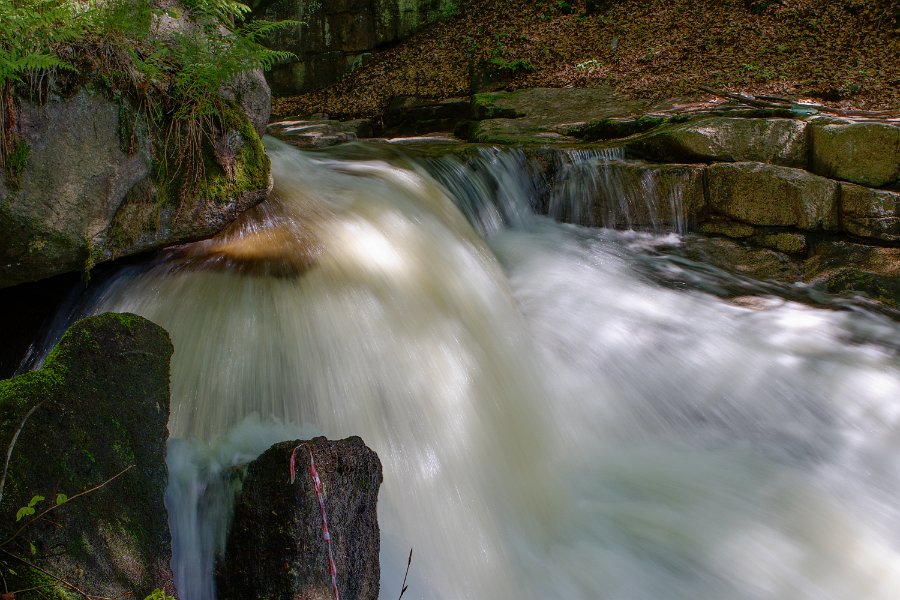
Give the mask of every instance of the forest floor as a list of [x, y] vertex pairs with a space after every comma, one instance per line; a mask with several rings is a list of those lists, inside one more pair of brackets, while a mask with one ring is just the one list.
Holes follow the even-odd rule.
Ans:
[[414, 96], [436, 99], [469, 95], [475, 65], [491, 63], [508, 73], [507, 88], [611, 86], [624, 97], [657, 100], [703, 97], [702, 87], [812, 101], [840, 108], [900, 110], [900, 0], [465, 0], [465, 8], [424, 29], [395, 46], [376, 53], [372, 61], [321, 91], [274, 100], [275, 115], [328, 114], [332, 119], [381, 115], [393, 96]]

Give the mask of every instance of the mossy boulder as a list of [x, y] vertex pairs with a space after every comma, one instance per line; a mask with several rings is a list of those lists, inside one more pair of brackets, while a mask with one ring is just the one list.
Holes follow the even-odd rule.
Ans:
[[711, 208], [715, 213], [753, 225], [794, 227], [804, 230], [836, 230], [838, 226], [837, 204], [839, 184], [829, 179], [811, 174], [803, 170], [750, 162], [737, 163], [718, 163], [708, 167], [708, 199]]
[[244, 210], [264, 199], [271, 187], [269, 162], [259, 137], [247, 116], [235, 107], [225, 115], [226, 128], [215, 142], [217, 156], [205, 156], [205, 179], [197, 194], [182, 194], [164, 166], [157, 162], [151, 149], [165, 147], [165, 140], [154, 139], [146, 122], [127, 100], [110, 100], [102, 93], [83, 86], [69, 98], [56, 98], [43, 105], [21, 100], [17, 134], [30, 151], [16, 182], [0, 177], [0, 234], [5, 242], [0, 247], [0, 287], [46, 278], [60, 273], [88, 270], [97, 262], [214, 235]]
[[[224, 557], [218, 566], [217, 587], [219, 600], [282, 600], [288, 598], [327, 600], [333, 598], [327, 546], [323, 538], [321, 512], [309, 469], [311, 453], [322, 484], [340, 594], [345, 600], [376, 600], [379, 590], [379, 532], [376, 507], [378, 490], [383, 478], [379, 458], [357, 436], [333, 442], [320, 437], [309, 441], [293, 441], [276, 444], [249, 465], [237, 503]], [[290, 458], [297, 446], [297, 479], [292, 483], [288, 482]]]
[[807, 154], [806, 133], [806, 121], [786, 119], [709, 117], [685, 123], [660, 127], [629, 142], [626, 147], [629, 154], [645, 159], [666, 162], [759, 162], [792, 167], [805, 167]]
[[880, 240], [894, 242], [900, 242], [900, 193], [884, 190], [877, 190], [844, 182], [841, 186], [841, 219], [844, 230], [853, 235]]
[[[4, 554], [0, 556], [0, 568], [9, 591], [46, 584], [50, 587], [15, 595], [19, 598], [78, 598], [79, 593], [50, 576], [62, 578], [85, 593], [106, 597], [143, 597], [155, 588], [173, 589], [169, 564], [171, 549], [164, 502], [167, 474], [165, 459], [169, 405], [169, 362], [173, 349], [166, 331], [137, 315], [107, 313], [74, 323], [50, 354], [41, 369], [0, 382], [0, 427], [5, 451], [18, 430], [22, 429], [12, 453], [0, 507], [0, 533]], [[37, 496], [45, 498], [34, 503], [36, 513], [17, 522], [17, 513]], [[65, 499], [69, 498], [45, 517], [29, 523], [33, 516]], [[76, 494], [107, 482], [101, 487], [78, 498]], [[29, 525], [16, 535], [21, 525]]]
[[811, 123], [810, 147], [810, 168], [813, 172], [828, 177], [840, 179], [870, 187], [879, 187], [886, 186], [900, 180], [900, 127], [891, 124], [871, 122], [839, 122], [835, 123]]

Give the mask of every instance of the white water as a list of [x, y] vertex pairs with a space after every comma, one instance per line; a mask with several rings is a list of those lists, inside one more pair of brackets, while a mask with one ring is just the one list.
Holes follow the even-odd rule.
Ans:
[[[359, 434], [383, 461], [385, 478], [378, 505], [382, 537], [382, 599], [397, 598], [409, 546], [416, 548], [406, 598], [475, 599], [895, 600], [900, 597], [900, 391], [900, 326], [864, 312], [825, 310], [773, 299], [757, 312], [689, 288], [680, 290], [647, 278], [647, 265], [678, 238], [563, 226], [530, 214], [538, 183], [522, 174], [522, 155], [493, 156], [488, 176], [451, 163], [430, 164], [446, 188], [420, 170], [371, 159], [351, 162], [301, 153], [270, 141], [278, 193], [267, 212], [220, 240], [204, 243], [145, 272], [113, 278], [89, 309], [140, 313], [169, 329], [174, 343], [169, 506], [175, 541], [177, 583], [182, 600], [212, 600], [211, 556], [223, 540], [231, 485], [219, 476], [279, 440], [322, 432], [333, 438]], [[443, 191], [450, 188], [478, 230], [489, 236], [485, 244]]]

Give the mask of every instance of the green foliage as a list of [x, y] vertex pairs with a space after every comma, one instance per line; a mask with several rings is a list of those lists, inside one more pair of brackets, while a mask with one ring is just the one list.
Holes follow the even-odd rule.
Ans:
[[154, 589], [150, 595], [146, 596], [144, 600], [176, 600], [175, 597], [166, 594], [165, 590], [161, 589]]
[[501, 70], [516, 73], [520, 71], [525, 72], [530, 72], [534, 70], [534, 68], [530, 61], [520, 59], [508, 60], [500, 56], [494, 56], [488, 62]]
[[[15, 187], [27, 161], [27, 146], [19, 145], [15, 132], [15, 108], [12, 98], [13, 85], [22, 85], [44, 73], [56, 71], [95, 73], [115, 98], [131, 97], [154, 129], [151, 133], [166, 143], [156, 145], [158, 162], [164, 166], [170, 178], [180, 180], [181, 197], [195, 192], [204, 177], [204, 147], [212, 148], [221, 128], [226, 104], [220, 90], [240, 74], [293, 58], [290, 52], [268, 50], [260, 40], [280, 28], [298, 26], [298, 21], [271, 22], [262, 20], [245, 22], [250, 7], [236, 0], [183, 0], [192, 23], [182, 32], [157, 36], [149, 35], [154, 16], [179, 18], [177, 11], [152, 9], [148, 0], [113, 0], [85, 2], [81, 0], [0, 0], [0, 163], [10, 183]], [[134, 114], [121, 133], [124, 148], [135, 150]]]
[[4, 0], [0, 6], [0, 86], [13, 82], [23, 82], [28, 75], [59, 68], [73, 70], [73, 66], [59, 57], [56, 52], [60, 44], [72, 41], [83, 34], [83, 21], [67, 0]]
[[23, 518], [35, 514], [36, 510], [34, 507], [40, 502], [45, 500], [44, 496], [34, 495], [26, 506], [21, 507], [17, 512], [16, 517], [17, 522]]
[[521, 59], [511, 59], [507, 58], [508, 50], [505, 41], [509, 36], [509, 32], [501, 32], [495, 35], [496, 44], [491, 53], [491, 56], [488, 62], [500, 71], [506, 71], [510, 73], [516, 73], [520, 71], [527, 72], [532, 72], [534, 68], [530, 61]]

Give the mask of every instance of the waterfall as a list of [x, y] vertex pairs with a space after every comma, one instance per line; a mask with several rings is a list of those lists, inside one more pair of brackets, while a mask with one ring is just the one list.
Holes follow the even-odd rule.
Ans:
[[[549, 173], [521, 151], [480, 150], [467, 157], [406, 157], [396, 150], [345, 150], [306, 154], [269, 139], [277, 188], [272, 199], [219, 237], [170, 252], [153, 264], [109, 278], [79, 311], [134, 311], [166, 327], [174, 342], [168, 508], [173, 531], [177, 583], [181, 600], [213, 600], [213, 556], [223, 542], [236, 481], [233, 469], [279, 440], [322, 433], [334, 438], [358, 434], [381, 456], [385, 477], [379, 502], [383, 599], [397, 597], [409, 547], [416, 548], [406, 597], [413, 599], [822, 600], [900, 599], [900, 368], [898, 323], [867, 311], [827, 310], [772, 297], [769, 285], [755, 309], [729, 302], [688, 283], [692, 265], [683, 260], [671, 286], [645, 267], [681, 241], [675, 236], [564, 225], [535, 213], [546, 205], [552, 215], [575, 210], [582, 192], [620, 186], [630, 206], [654, 190], [652, 181], [614, 182], [616, 156], [567, 154]], [[678, 212], [677, 189], [650, 201]]]

